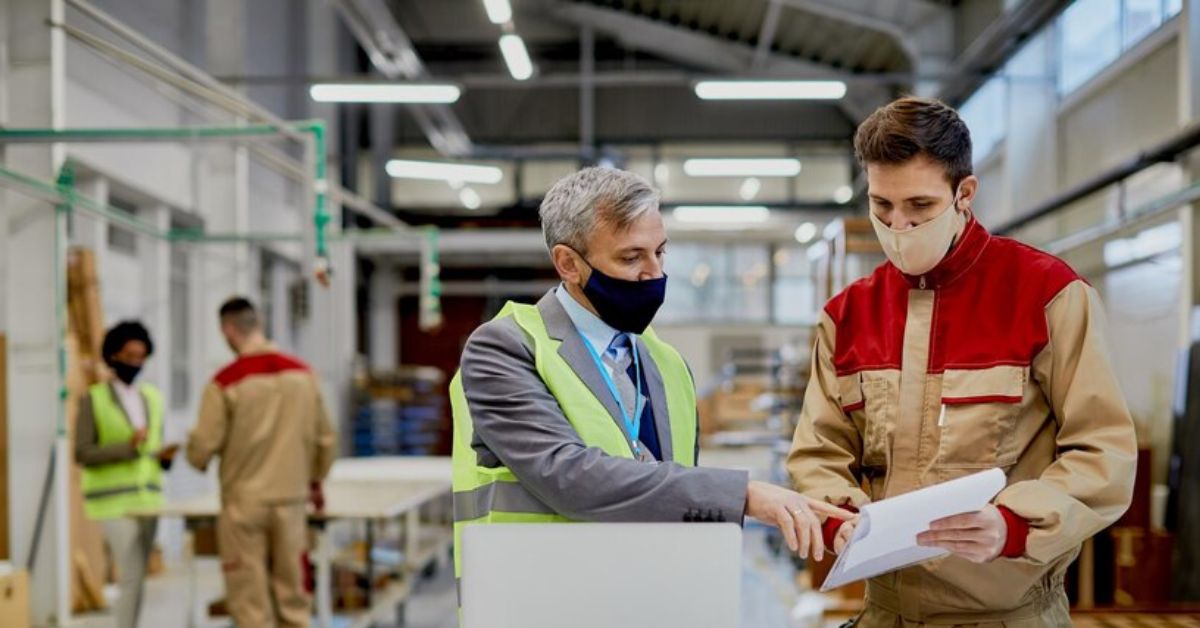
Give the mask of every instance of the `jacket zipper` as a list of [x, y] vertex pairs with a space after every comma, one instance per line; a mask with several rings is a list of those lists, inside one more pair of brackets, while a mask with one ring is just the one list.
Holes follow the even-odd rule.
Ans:
[[922, 275], [919, 279], [919, 289], [924, 290], [926, 289], [926, 279], [924, 275]]

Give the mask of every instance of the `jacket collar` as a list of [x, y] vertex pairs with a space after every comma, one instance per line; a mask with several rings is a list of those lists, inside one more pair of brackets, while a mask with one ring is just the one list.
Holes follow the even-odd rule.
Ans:
[[923, 275], [916, 276], [904, 274], [899, 269], [895, 271], [904, 277], [911, 287], [921, 289], [935, 289], [948, 286], [972, 268], [977, 261], [992, 238], [990, 234], [978, 221], [974, 215], [970, 213], [968, 223], [948, 254], [937, 266]]

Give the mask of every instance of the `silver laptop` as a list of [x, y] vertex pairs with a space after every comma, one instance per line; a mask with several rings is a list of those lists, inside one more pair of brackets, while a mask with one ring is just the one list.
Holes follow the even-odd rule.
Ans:
[[697, 628], [735, 628], [739, 625], [742, 539], [741, 528], [733, 524], [498, 524], [469, 526], [463, 536], [462, 616], [464, 628]]

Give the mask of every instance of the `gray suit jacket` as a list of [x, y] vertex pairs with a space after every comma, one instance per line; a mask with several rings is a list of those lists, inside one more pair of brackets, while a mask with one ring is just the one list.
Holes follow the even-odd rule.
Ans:
[[[530, 340], [512, 317], [487, 322], [472, 334], [465, 347], [461, 367], [463, 388], [474, 425], [473, 446], [481, 466], [509, 468], [530, 493], [554, 511], [573, 520], [613, 522], [742, 521], [748, 480], [746, 472], [712, 468], [687, 468], [672, 462], [645, 462], [609, 456], [600, 449], [585, 445], [536, 371]], [[624, 429], [618, 407], [573, 323], [551, 290], [537, 305], [551, 337], [563, 342], [558, 352], [609, 410], [610, 418]], [[688, 382], [665, 382], [643, 344], [639, 346], [664, 460], [672, 460], [672, 443], [664, 386], [692, 385]]]

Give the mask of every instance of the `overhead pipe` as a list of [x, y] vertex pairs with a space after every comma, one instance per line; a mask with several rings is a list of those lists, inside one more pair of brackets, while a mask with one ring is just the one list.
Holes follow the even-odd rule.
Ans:
[[75, 142], [222, 140], [250, 137], [299, 133], [313, 153], [311, 179], [311, 188], [314, 195], [312, 218], [315, 235], [315, 254], [318, 271], [328, 271], [327, 229], [331, 218], [327, 207], [328, 185], [326, 178], [326, 158], [325, 122], [321, 120], [296, 121], [280, 125], [266, 124], [227, 126], [113, 128], [85, 128], [65, 129], [31, 128], [0, 129], [0, 143]]
[[[69, 35], [98, 51], [121, 60], [155, 78], [202, 99], [237, 116], [261, 121], [284, 128], [283, 134], [294, 140], [303, 141], [303, 135], [299, 132], [285, 128], [290, 124], [264, 107], [246, 99], [243, 95], [222, 83], [203, 70], [193, 65], [107, 14], [87, 0], [64, 0], [70, 5], [162, 64], [158, 65], [84, 30], [60, 23], [51, 23], [52, 27], [59, 28]], [[335, 183], [326, 182], [327, 192], [334, 193], [343, 205], [380, 224], [401, 232], [409, 227], [385, 210]], [[260, 146], [251, 147], [292, 176], [299, 170], [290, 159]]]

